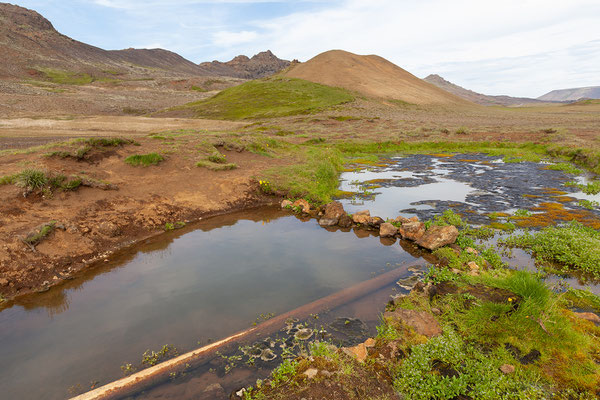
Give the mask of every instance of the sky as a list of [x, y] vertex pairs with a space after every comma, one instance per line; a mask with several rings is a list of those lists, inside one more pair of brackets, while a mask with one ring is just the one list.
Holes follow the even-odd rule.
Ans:
[[555, 89], [600, 85], [600, 0], [333, 0], [329, 1], [309, 0], [290, 1], [278, 0], [19, 0], [15, 4], [36, 10], [51, 21], [58, 31], [77, 40], [106, 49], [141, 48], [164, 48], [178, 53], [196, 63], [215, 60], [226, 61], [240, 54], [251, 55], [269, 49], [282, 59], [305, 61], [326, 50], [341, 49], [355, 53], [380, 55], [421, 78], [433, 73], [466, 88], [486, 94], [505, 94], [514, 96], [537, 97]]

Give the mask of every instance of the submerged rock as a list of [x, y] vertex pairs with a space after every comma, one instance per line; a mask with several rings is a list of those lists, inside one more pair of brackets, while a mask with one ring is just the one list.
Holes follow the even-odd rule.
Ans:
[[397, 234], [398, 230], [395, 226], [390, 223], [382, 223], [379, 228], [380, 228], [379, 235], [380, 233], [380, 237], [393, 237]]
[[449, 226], [437, 226], [433, 225], [415, 242], [420, 246], [433, 251], [441, 247], [452, 244], [456, 241], [459, 233], [457, 228], [451, 225]]
[[340, 217], [338, 224], [341, 228], [347, 228], [351, 227], [353, 222], [351, 217], [349, 215], [345, 214]]
[[302, 328], [295, 332], [294, 337], [299, 340], [306, 340], [313, 336], [313, 330], [309, 328]]
[[270, 361], [276, 358], [277, 356], [271, 349], [267, 348], [262, 351], [260, 358], [264, 361]]

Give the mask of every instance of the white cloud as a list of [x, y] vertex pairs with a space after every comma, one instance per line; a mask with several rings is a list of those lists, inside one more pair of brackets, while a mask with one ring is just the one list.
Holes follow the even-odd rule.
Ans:
[[236, 46], [249, 43], [256, 40], [259, 36], [257, 32], [251, 31], [229, 32], [231, 31], [220, 31], [213, 34], [213, 44], [225, 47]]

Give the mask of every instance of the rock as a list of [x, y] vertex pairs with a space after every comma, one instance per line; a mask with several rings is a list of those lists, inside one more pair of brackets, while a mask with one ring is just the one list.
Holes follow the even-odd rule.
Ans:
[[334, 219], [322, 217], [318, 222], [320, 226], [325, 227], [329, 227], [334, 226], [338, 224], [338, 219]]
[[298, 199], [291, 205], [294, 207], [300, 207], [301, 211], [304, 213], [308, 214], [310, 210], [310, 204], [304, 199]]
[[113, 237], [119, 236], [121, 232], [119, 227], [115, 224], [109, 221], [104, 221], [98, 225], [97, 230], [100, 233], [106, 236]]
[[326, 218], [331, 219], [335, 219], [337, 222], [341, 216], [345, 214], [345, 212], [343, 206], [340, 202], [336, 201], [327, 204], [324, 209], [324, 213], [323, 217]]
[[467, 264], [471, 271], [479, 271], [480, 268], [478, 264], [473, 261], [471, 261], [467, 263]]
[[453, 244], [456, 240], [458, 236], [458, 229], [454, 226], [437, 226], [433, 225], [415, 242], [420, 246], [433, 251], [443, 246]]
[[318, 373], [319, 372], [318, 369], [314, 368], [310, 368], [305, 371], [304, 371], [303, 375], [306, 375], [308, 379], [311, 379], [315, 377]]
[[472, 254], [477, 255], [479, 254], [477, 250], [471, 247], [468, 247], [464, 250], [468, 253]]
[[402, 224], [398, 231], [403, 239], [415, 241], [419, 240], [425, 233], [425, 224], [421, 222], [417, 221], [411, 221]]
[[370, 348], [374, 347], [376, 343], [375, 339], [371, 338], [368, 338], [364, 343], [364, 344], [366, 348]]
[[218, 383], [214, 383], [209, 385], [203, 390], [203, 393], [210, 393], [210, 394], [215, 396], [215, 398], [219, 396], [222, 397], [226, 395], [226, 393], [223, 387]]
[[442, 329], [440, 325], [433, 315], [425, 311], [421, 311], [398, 308], [394, 311], [390, 312], [389, 311], [384, 313], [384, 318], [390, 318], [398, 321], [414, 329], [416, 333], [429, 337], [429, 338], [440, 335], [442, 333]]
[[409, 219], [401, 216], [396, 217], [396, 218], [391, 220], [390, 222], [394, 224], [402, 224], [410, 221]]
[[[600, 318], [597, 314], [590, 312], [574, 312], [575, 316], [579, 317], [578, 318], [586, 320], [592, 322], [596, 324], [600, 324]], [[1, 281], [0, 279], [0, 283], [1, 285]]]
[[381, 217], [375, 216], [376, 217], [371, 217], [368, 222], [368, 225], [373, 228], [379, 228], [381, 224], [382, 224], [385, 222]]
[[359, 362], [363, 362], [366, 360], [368, 353], [367, 354], [367, 349], [364, 343], [361, 343], [356, 346], [342, 349], [345, 353], [351, 356], [356, 358]]
[[442, 311], [438, 308], [433, 307], [435, 308], [431, 308], [431, 312], [435, 315], [441, 315]]
[[365, 225], [369, 223], [370, 218], [370, 214], [369, 210], [362, 210], [364, 211], [360, 211], [353, 214], [352, 219], [354, 223], [361, 224]]
[[292, 207], [293, 203], [289, 200], [285, 199], [281, 202], [281, 208], [283, 208], [283, 209]]
[[4, 286], [8, 285], [9, 281], [5, 278], [0, 278], [0, 286]]
[[410, 218], [407, 220], [410, 222], [419, 222], [419, 218], [416, 216], [414, 216]]
[[339, 218], [338, 225], [342, 228], [347, 228], [351, 227], [353, 222], [351, 217], [346, 214], [344, 214]]
[[456, 274], [461, 274], [462, 272], [461, 270], [454, 268], [452, 268], [451, 271], [452, 272]]
[[510, 374], [514, 372], [515, 371], [515, 367], [512, 365], [508, 364], [504, 364], [498, 368], [504, 374]]
[[380, 237], [392, 237], [396, 235], [398, 230], [395, 226], [390, 223], [382, 223], [380, 226], [380, 232], [379, 230]]

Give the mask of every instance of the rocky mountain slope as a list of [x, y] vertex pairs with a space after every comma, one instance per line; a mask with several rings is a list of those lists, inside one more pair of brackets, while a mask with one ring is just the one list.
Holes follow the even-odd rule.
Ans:
[[540, 100], [547, 101], [575, 101], [583, 99], [600, 99], [600, 86], [595, 86], [591, 87], [571, 88], [570, 89], [554, 90], [537, 98]]
[[510, 106], [515, 106], [527, 104], [542, 103], [542, 100], [528, 98], [514, 97], [503, 95], [486, 95], [469, 90], [446, 80], [437, 74], [431, 74], [424, 78], [424, 80], [444, 90], [462, 98], [478, 104], [489, 106], [491, 105]]
[[244, 55], [240, 55], [227, 62], [214, 61], [198, 64], [203, 70], [212, 75], [233, 77], [247, 79], [256, 79], [272, 75], [286, 68], [290, 65], [290, 61], [279, 59], [269, 50], [259, 53], [250, 58]]
[[303, 79], [331, 86], [340, 87], [357, 92], [369, 97], [400, 101], [415, 104], [427, 105], [431, 104], [440, 105], [462, 106], [474, 105], [470, 102], [420, 79], [394, 64], [381, 57], [374, 55], [363, 56], [340, 50], [333, 50], [318, 55], [305, 63], [295, 64], [285, 73], [286, 76]]

